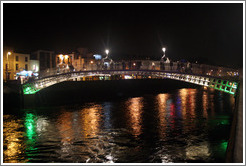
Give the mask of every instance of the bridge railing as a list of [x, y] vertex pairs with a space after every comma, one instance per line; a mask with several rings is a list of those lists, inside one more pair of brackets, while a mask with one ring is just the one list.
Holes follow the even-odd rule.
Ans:
[[140, 66], [137, 62], [132, 61], [130, 62], [115, 62], [115, 63], [105, 67], [97, 64], [92, 64], [88, 65], [85, 67], [79, 66], [75, 66], [77, 67], [73, 69], [69, 68], [58, 69], [60, 68], [50, 68], [46, 70], [42, 71], [39, 72], [39, 76], [38, 79], [49, 76], [53, 75], [57, 75], [65, 73], [67, 73], [75, 71], [92, 71], [99, 70], [97, 71], [104, 70], [157, 70], [174, 72], [185, 73], [189, 73], [209, 76], [220, 77], [231, 79], [236, 79], [239, 77], [238, 70], [233, 69], [229, 68], [215, 66], [203, 64], [191, 63], [185, 63], [173, 62], [173, 66], [169, 63], [163, 63], [163, 64], [159, 61], [142, 61]]

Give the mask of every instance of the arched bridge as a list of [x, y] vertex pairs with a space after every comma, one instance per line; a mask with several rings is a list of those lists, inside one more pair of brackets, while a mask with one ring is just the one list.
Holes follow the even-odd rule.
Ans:
[[44, 77], [22, 85], [24, 95], [25, 94], [34, 94], [40, 90], [55, 84], [65, 81], [84, 81], [107, 80], [131, 79], [171, 79], [188, 82], [194, 84], [204, 86], [218, 90], [234, 95], [235, 95], [238, 86], [238, 82], [228, 77], [218, 77], [207, 75], [198, 74], [192, 73], [183, 73], [176, 71], [152, 70], [142, 70], [98, 70], [82, 71], [70, 72], [59, 74], [52, 75]]

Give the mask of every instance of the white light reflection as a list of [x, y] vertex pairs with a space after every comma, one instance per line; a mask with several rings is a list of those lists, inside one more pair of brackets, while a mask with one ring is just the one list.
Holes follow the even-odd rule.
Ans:
[[47, 129], [47, 127], [49, 124], [48, 120], [45, 119], [47, 118], [39, 117], [36, 122], [36, 129], [38, 134], [41, 134], [41, 132], [45, 132]]
[[209, 149], [209, 145], [207, 141], [206, 141], [204, 142], [203, 142], [197, 145], [191, 145], [186, 148], [186, 159], [190, 160], [203, 159], [205, 161], [210, 155]]
[[104, 111], [104, 125], [106, 129], [111, 129], [112, 126], [111, 121], [111, 107], [112, 107], [110, 102], [105, 102], [104, 105], [103, 109]]

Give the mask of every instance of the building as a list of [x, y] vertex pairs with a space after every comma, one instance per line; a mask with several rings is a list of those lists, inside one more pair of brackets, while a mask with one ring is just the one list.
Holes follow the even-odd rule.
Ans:
[[98, 62], [101, 61], [101, 58], [98, 58], [99, 54], [98, 56], [97, 54], [95, 58], [92, 53], [89, 53], [87, 48], [78, 48], [76, 51], [69, 54], [60, 54], [56, 55], [56, 65], [58, 72], [71, 71], [91, 70], [96, 70], [98, 67]]
[[35, 73], [38, 73], [40, 68], [39, 61], [40, 60], [30, 60], [30, 69], [28, 69]]
[[[16, 53], [13, 49], [7, 48], [3, 50], [3, 77], [4, 81], [9, 80], [13, 80], [17, 79], [18, 76], [21, 72], [30, 70], [30, 54]], [[26, 73], [26, 76], [28, 76], [28, 73]]]
[[71, 71], [75, 70], [74, 69], [73, 65], [72, 65], [74, 57], [74, 56], [73, 52], [72, 54], [60, 54], [56, 55], [56, 71], [59, 73]]
[[33, 60], [39, 61], [39, 70], [42, 71], [49, 70], [56, 67], [56, 57], [53, 51], [39, 50], [38, 51], [31, 53], [30, 59]]
[[87, 48], [78, 48], [76, 52], [73, 54], [75, 54], [74, 58], [74, 62], [73, 64], [75, 69], [78, 70], [92, 70], [96, 68], [95, 58], [94, 58], [92, 53], [89, 52]]

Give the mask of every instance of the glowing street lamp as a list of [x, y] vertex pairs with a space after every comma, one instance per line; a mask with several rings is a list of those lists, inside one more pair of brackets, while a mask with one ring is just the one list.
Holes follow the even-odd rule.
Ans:
[[162, 50], [164, 53], [165, 55], [166, 48], [162, 48]]
[[164, 54], [163, 55], [161, 59], [164, 59], [165, 55], [166, 48], [164, 47], [163, 46], [162, 50]]
[[60, 54], [59, 57], [62, 61], [64, 58], [63, 54]]
[[107, 56], [108, 58], [109, 50], [108, 49], [105, 50]]

